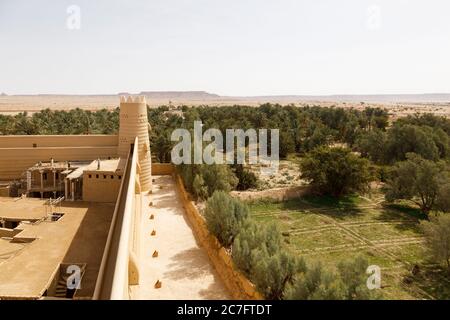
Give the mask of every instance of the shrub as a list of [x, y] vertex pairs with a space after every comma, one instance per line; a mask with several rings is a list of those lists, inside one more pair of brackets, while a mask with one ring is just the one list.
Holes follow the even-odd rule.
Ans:
[[193, 181], [193, 183], [192, 187], [194, 196], [198, 199], [202, 199], [203, 200], [207, 198], [208, 196], [208, 190], [202, 177], [203, 176], [197, 175], [196, 175]]
[[[235, 189], [238, 183], [238, 180], [232, 170], [228, 165], [219, 165], [215, 164], [211, 165], [184, 165], [178, 165], [178, 171], [182, 177], [187, 190], [203, 200], [211, 196], [216, 191], [223, 191], [228, 192]], [[198, 175], [197, 179], [194, 186], [194, 181]]]
[[295, 279], [294, 285], [288, 287], [286, 291], [285, 298], [288, 300], [341, 300], [345, 299], [345, 286], [341, 279], [334, 274], [324, 268], [321, 263], [317, 263], [312, 268], [301, 274]]
[[430, 217], [430, 221], [421, 221], [421, 226], [425, 234], [427, 248], [431, 256], [435, 262], [440, 263], [444, 262], [447, 266], [449, 273], [450, 271], [450, 215], [446, 214], [444, 215], [434, 216]]
[[283, 299], [283, 294], [287, 286], [292, 284], [295, 276], [298, 273], [304, 271], [305, 265], [303, 259], [300, 259], [284, 250], [282, 250], [272, 255], [270, 255], [265, 245], [262, 245], [257, 251], [254, 256], [253, 262], [253, 268], [251, 278], [259, 292], [268, 300], [279, 300]]
[[243, 165], [239, 164], [235, 166], [235, 173], [238, 180], [238, 183], [236, 189], [239, 190], [244, 190], [253, 189], [258, 187], [258, 179], [256, 175], [251, 171], [244, 168]]
[[253, 263], [256, 258], [257, 249], [263, 246], [265, 247], [269, 255], [273, 255], [281, 250], [282, 237], [280, 232], [275, 224], [271, 224], [267, 226], [261, 226], [251, 220], [248, 220], [243, 227], [233, 243], [232, 252], [232, 257], [235, 264], [245, 275], [250, 276], [253, 269]]
[[230, 196], [226, 192], [220, 191], [216, 191], [206, 203], [205, 214], [205, 218], [208, 229], [215, 236], [216, 236], [221, 245], [227, 248], [231, 246], [241, 227], [249, 215], [249, 210], [247, 206], [239, 201]]
[[338, 263], [338, 269], [339, 275], [343, 282], [345, 286], [345, 300], [370, 300], [379, 299], [381, 296], [379, 290], [369, 290], [367, 286], [367, 278], [368, 276], [366, 272], [369, 265], [368, 260], [358, 255], [354, 260], [348, 260]]
[[287, 285], [291, 284], [295, 275], [305, 269], [305, 264], [303, 260], [296, 257], [285, 251], [282, 245], [282, 238], [281, 233], [276, 224], [271, 224], [267, 226], [261, 226], [250, 220], [245, 223], [233, 244], [232, 255], [233, 260], [237, 268], [241, 270], [255, 285], [258, 291], [267, 299], [274, 300], [278, 300], [283, 298], [283, 293]]
[[367, 277], [366, 271], [369, 264], [367, 260], [358, 256], [355, 260], [351, 260], [339, 263], [337, 268], [337, 272], [333, 272], [323, 267], [322, 263], [317, 263], [311, 268], [307, 268], [305, 272], [297, 276], [293, 284], [286, 289], [286, 299], [295, 300], [372, 300], [381, 298], [379, 291], [373, 290], [369, 290], [366, 285]]

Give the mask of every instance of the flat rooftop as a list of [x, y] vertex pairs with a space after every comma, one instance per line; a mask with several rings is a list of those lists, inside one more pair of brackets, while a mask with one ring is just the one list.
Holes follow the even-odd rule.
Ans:
[[53, 163], [49, 162], [39, 162], [34, 165], [27, 170], [37, 170], [48, 169], [46, 170], [55, 169], [68, 169], [70, 164], [70, 168], [74, 169], [82, 166], [90, 163], [87, 161], [54, 161]]
[[95, 160], [91, 162], [88, 166], [84, 168], [84, 171], [95, 172], [95, 171], [102, 172], [110, 172], [123, 171], [125, 167], [126, 163], [126, 159], [125, 159], [117, 158], [119, 159], [101, 160], [100, 161], [100, 169], [98, 169], [98, 160]]
[[30, 198], [18, 198], [0, 197], [0, 219], [6, 219], [14, 221], [33, 221], [43, 219], [46, 215], [46, 207], [44, 204], [45, 202], [40, 199]]
[[[20, 224], [17, 229], [23, 229], [13, 237], [14, 240], [4, 238], [0, 239], [0, 299], [7, 298], [37, 299], [41, 297], [59, 271], [60, 263], [67, 263], [72, 264], [87, 263], [86, 270], [81, 283], [81, 288], [77, 293], [77, 297], [91, 297], [93, 293], [114, 209], [114, 204], [101, 204], [82, 202], [63, 202], [60, 207], [52, 211], [65, 214], [56, 222], [44, 221], [34, 224]], [[44, 200], [26, 198], [15, 202], [8, 198], [0, 198], [0, 209], [3, 215], [7, 212], [12, 212], [17, 216], [25, 217], [30, 220], [45, 214]], [[16, 243], [22, 239], [35, 240], [30, 242]], [[25, 212], [19, 213], [20, 209]]]

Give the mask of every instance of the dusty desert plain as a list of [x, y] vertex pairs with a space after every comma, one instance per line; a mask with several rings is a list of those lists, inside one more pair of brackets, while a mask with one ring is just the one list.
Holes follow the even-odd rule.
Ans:
[[[367, 106], [378, 107], [388, 110], [393, 119], [415, 113], [429, 113], [450, 117], [450, 94], [397, 95], [341, 95], [319, 96], [261, 96], [243, 97], [221, 96], [201, 91], [177, 92], [172, 91], [168, 92], [142, 92], [137, 94], [146, 95], [148, 106], [157, 107], [162, 105], [183, 106], [181, 105], [194, 106], [206, 105], [213, 106], [224, 106], [237, 105], [258, 106], [264, 103], [277, 103], [283, 105], [293, 104], [298, 106], [313, 105], [342, 107], [347, 108], [363, 109]], [[22, 112], [32, 113], [48, 108], [52, 110], [67, 110], [77, 108], [93, 111], [103, 109], [111, 110], [119, 106], [119, 95], [128, 95], [128, 93], [121, 93], [117, 94], [97, 95], [66, 95], [48, 94], [26, 95], [14, 95], [0, 94], [0, 114], [16, 114]]]

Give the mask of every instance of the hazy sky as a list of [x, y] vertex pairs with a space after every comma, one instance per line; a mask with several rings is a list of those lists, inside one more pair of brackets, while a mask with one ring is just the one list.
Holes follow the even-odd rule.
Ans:
[[[325, 94], [424, 93], [450, 92], [450, 0], [308, 0], [71, 0], [0, 0], [0, 90], [9, 94], [36, 93], [78, 93], [83, 94], [175, 90], [204, 90], [224, 95]], [[67, 7], [77, 5], [81, 11], [80, 29], [69, 29], [77, 26], [76, 14], [67, 14]]]

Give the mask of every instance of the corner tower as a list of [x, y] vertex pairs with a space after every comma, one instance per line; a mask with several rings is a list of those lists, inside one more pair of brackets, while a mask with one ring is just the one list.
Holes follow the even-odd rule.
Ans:
[[140, 173], [140, 182], [142, 191], [146, 191], [150, 190], [152, 186], [151, 165], [150, 144], [148, 131], [149, 127], [147, 113], [147, 106], [145, 98], [144, 96], [133, 97], [129, 96], [128, 98], [122, 97], [120, 99], [120, 118], [118, 156], [125, 159], [127, 159], [130, 148], [130, 144], [134, 143], [135, 138], [138, 137], [138, 157], [141, 170]]

